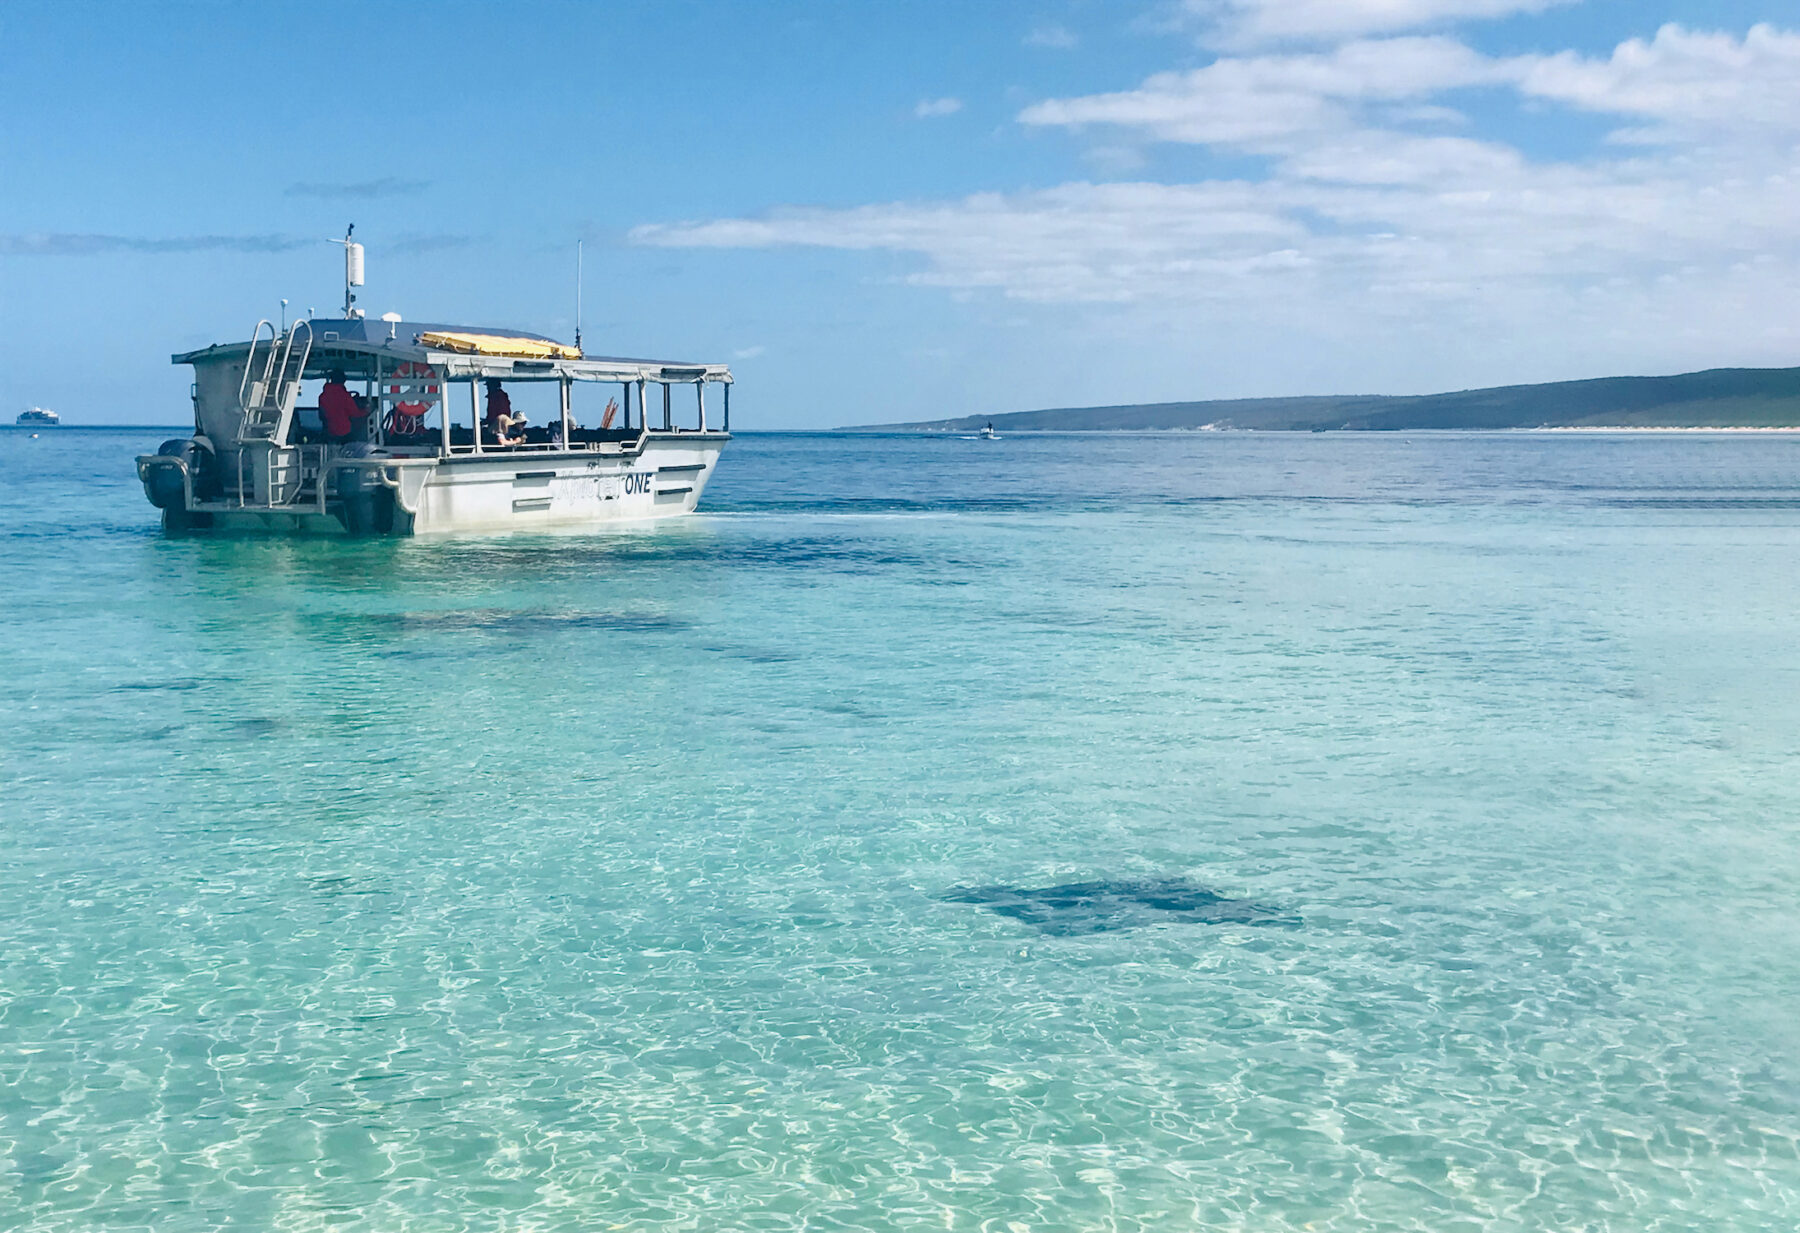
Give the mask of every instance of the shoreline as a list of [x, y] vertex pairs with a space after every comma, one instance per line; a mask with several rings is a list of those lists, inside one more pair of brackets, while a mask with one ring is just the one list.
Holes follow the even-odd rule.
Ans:
[[[1472, 435], [1578, 433], [1692, 434], [1697, 433], [1730, 434], [1800, 434], [1800, 426], [1632, 425], [1549, 425], [1529, 427], [1485, 428], [1428, 427], [1369, 429], [1244, 428], [1208, 426], [1187, 428], [1069, 429], [1012, 428], [1001, 436], [1114, 436], [1213, 435], [1232, 434], [1378, 437], [1417, 433]], [[959, 438], [974, 430], [946, 429], [913, 429], [879, 426], [850, 426], [821, 430], [797, 429], [770, 429], [761, 431], [824, 432], [847, 435], [884, 435], [938, 438]]]
[[[1107, 428], [1012, 429], [1004, 436], [1090, 436], [1094, 435], [1145, 436], [1213, 434], [1388, 436], [1407, 433], [1427, 433], [1473, 435], [1575, 433], [1701, 434], [1800, 434], [1800, 426], [1662, 425], [1550, 425], [1530, 427], [1488, 428], [1423, 427], [1390, 429], [1330, 429], [1323, 432], [1301, 428], [1270, 429], [1211, 426], [1200, 427], [1111, 429]], [[829, 428], [792, 427], [739, 429], [735, 435], [812, 434], [956, 438], [967, 434], [961, 429], [913, 429], [884, 426], [841, 426]], [[55, 426], [0, 425], [0, 430], [31, 431], [189, 431], [192, 425], [166, 424], [63, 424]]]

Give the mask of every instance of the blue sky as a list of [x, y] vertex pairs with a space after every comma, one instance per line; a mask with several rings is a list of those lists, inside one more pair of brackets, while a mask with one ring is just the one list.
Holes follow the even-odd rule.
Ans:
[[0, 30], [0, 412], [50, 405], [73, 422], [181, 422], [187, 379], [169, 353], [242, 336], [280, 301], [327, 311], [341, 299], [339, 250], [325, 242], [353, 220], [370, 256], [365, 310], [573, 334], [573, 244], [586, 240], [589, 351], [729, 361], [739, 377], [733, 420], [744, 427], [807, 427], [1080, 404], [1332, 392], [1408, 392], [1619, 373], [1800, 361], [1800, 4], [1755, 0], [1184, 0], [950, 3], [80, 4], [8, 0]]

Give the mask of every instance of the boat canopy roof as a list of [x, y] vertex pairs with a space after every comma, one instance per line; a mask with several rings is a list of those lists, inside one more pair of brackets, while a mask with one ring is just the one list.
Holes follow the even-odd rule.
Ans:
[[[313, 378], [337, 367], [362, 377], [376, 367], [389, 372], [397, 365], [410, 362], [433, 365], [447, 380], [474, 377], [517, 381], [565, 379], [614, 382], [732, 382], [729, 367], [722, 365], [623, 357], [585, 356], [575, 348], [539, 334], [511, 329], [359, 318], [306, 320], [313, 334], [306, 375]], [[234, 358], [253, 346], [248, 340], [172, 355], [174, 364], [201, 364]]]

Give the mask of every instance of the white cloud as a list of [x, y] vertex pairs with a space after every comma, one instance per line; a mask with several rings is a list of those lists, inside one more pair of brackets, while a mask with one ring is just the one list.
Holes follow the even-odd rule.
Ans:
[[[1179, 184], [1075, 182], [1044, 190], [834, 209], [791, 208], [760, 217], [638, 227], [635, 243], [681, 247], [809, 246], [911, 255], [911, 284], [1044, 305], [1109, 305], [1144, 329], [1186, 336], [1218, 332], [1271, 350], [1313, 344], [1354, 356], [1369, 348], [1420, 345], [1511, 348], [1514, 355], [1575, 355], [1561, 371], [1602, 370], [1584, 357], [1604, 345], [1615, 364], [1657, 367], [1680, 349], [1701, 359], [1765, 362], [1800, 344], [1800, 211], [1800, 36], [1760, 26], [1741, 38], [1670, 28], [1601, 57], [1562, 55], [1486, 58], [1447, 38], [1403, 38], [1350, 44], [1327, 54], [1227, 59], [1195, 72], [1157, 75], [1133, 91], [1041, 102], [1019, 117], [1034, 126], [1102, 126], [1133, 139], [1214, 143], [1267, 156], [1265, 178]], [[1438, 96], [1472, 84], [1514, 90], [1522, 97], [1624, 118], [1641, 145], [1609, 148], [1582, 162], [1539, 163], [1475, 130], [1445, 135]]]
[[1520, 90], [1528, 94], [1598, 112], [1641, 117], [1655, 122], [1652, 128], [1626, 130], [1622, 136], [1643, 141], [1674, 141], [1710, 133], [1754, 137], [1771, 134], [1800, 135], [1800, 33], [1786, 33], [1768, 25], [1754, 26], [1741, 41], [1722, 33], [1697, 32], [1666, 24], [1649, 43], [1635, 39], [1620, 45], [1609, 59], [1589, 59], [1571, 53], [1514, 60]]
[[1224, 57], [1199, 70], [1153, 75], [1133, 90], [1043, 101], [1024, 109], [1017, 119], [1034, 127], [1113, 126], [1151, 140], [1244, 148], [1253, 152], [1285, 154], [1381, 124], [1440, 124], [1467, 118], [1430, 100], [1449, 91], [1483, 87], [1511, 88], [1523, 96], [1641, 122], [1614, 135], [1632, 143], [1800, 138], [1800, 35], [1759, 24], [1741, 39], [1668, 25], [1650, 41], [1630, 40], [1602, 59], [1566, 53], [1491, 59], [1446, 36], [1358, 40], [1324, 53]]
[[1325, 54], [1222, 59], [1195, 71], [1154, 75], [1135, 90], [1067, 99], [1046, 100], [1025, 109], [1017, 118], [1026, 125], [1074, 127], [1101, 124], [1135, 128], [1158, 140], [1203, 144], [1266, 145], [1297, 134], [1352, 127], [1355, 103], [1423, 98], [1453, 88], [1492, 81], [1503, 75], [1496, 64], [1452, 39], [1415, 37], [1351, 43]]
[[1024, 39], [1026, 45], [1051, 49], [1066, 50], [1075, 48], [1079, 42], [1078, 36], [1063, 26], [1054, 24], [1034, 28]]
[[1102, 174], [1123, 175], [1140, 170], [1147, 163], [1143, 153], [1138, 147], [1128, 145], [1101, 145], [1091, 147], [1083, 151], [1083, 159]]
[[953, 97], [945, 97], [936, 99], [922, 100], [915, 106], [914, 115], [920, 118], [933, 118], [949, 116], [962, 110], [964, 104], [961, 100]]
[[[1800, 229], [1789, 208], [1793, 185], [1800, 182], [1800, 158], [1777, 168], [1719, 167], [1698, 178], [1658, 161], [1588, 168], [1534, 167], [1483, 150], [1467, 156], [1485, 175], [1481, 187], [1436, 185], [1407, 175], [1370, 183], [1320, 182], [1293, 177], [1265, 183], [1222, 181], [1186, 185], [1073, 183], [1035, 192], [978, 195], [958, 201], [783, 211], [765, 218], [640, 227], [631, 236], [637, 243], [682, 247], [806, 246], [915, 253], [925, 262], [915, 284], [967, 289], [993, 288], [1017, 299], [1056, 302], [1166, 302], [1229, 297], [1247, 304], [1268, 300], [1284, 274], [1307, 270], [1312, 294], [1329, 294], [1351, 312], [1357, 298], [1379, 288], [1430, 288], [1443, 297], [1647, 277], [1693, 264], [1711, 268], [1768, 255], [1800, 262]], [[1727, 175], [1732, 191], [1717, 191]]]
[[1376, 129], [1349, 132], [1333, 140], [1314, 143], [1284, 159], [1278, 170], [1293, 178], [1347, 184], [1381, 184], [1431, 186], [1504, 183], [1524, 171], [1525, 159], [1510, 147], [1458, 137], [1422, 137]]
[[1184, 0], [1182, 10], [1189, 18], [1204, 21], [1220, 41], [1243, 44], [1302, 39], [1337, 39], [1452, 24], [1457, 22], [1539, 12], [1553, 6], [1580, 0]]
[[740, 360], [758, 358], [765, 353], [766, 347], [762, 345], [756, 345], [739, 349], [733, 352], [734, 358]]
[[1231, 183], [1180, 186], [1078, 183], [1026, 194], [982, 194], [949, 203], [876, 205], [847, 210], [795, 209], [759, 219], [638, 227], [630, 235], [637, 243], [678, 247], [752, 247], [807, 246], [860, 250], [885, 249], [923, 254], [929, 268], [911, 279], [916, 284], [966, 289], [996, 288], [1018, 299], [1044, 301], [1101, 301], [1134, 299], [1139, 285], [1149, 287], [1209, 268], [1255, 262], [1304, 238], [1304, 227], [1257, 200], [1256, 186]]

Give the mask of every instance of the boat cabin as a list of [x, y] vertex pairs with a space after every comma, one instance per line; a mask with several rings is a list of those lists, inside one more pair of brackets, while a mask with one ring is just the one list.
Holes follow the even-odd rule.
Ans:
[[[174, 363], [192, 365], [195, 427], [221, 456], [240, 443], [291, 445], [361, 445], [397, 456], [449, 456], [487, 452], [579, 449], [635, 441], [645, 433], [729, 432], [731, 371], [722, 365], [585, 355], [545, 336], [517, 330], [405, 322], [391, 319], [302, 319], [284, 332], [261, 322], [252, 341], [218, 345], [172, 357]], [[484, 392], [496, 380], [504, 390], [521, 385], [552, 388], [555, 398], [504, 445], [488, 413]], [[319, 391], [332, 372], [341, 372], [365, 411], [348, 441], [329, 441], [317, 407]], [[578, 385], [614, 386], [604, 408], [576, 395]], [[708, 386], [716, 386], [716, 423], [709, 423]]]

